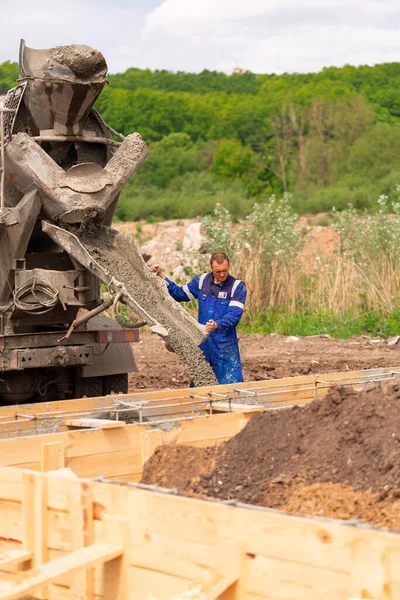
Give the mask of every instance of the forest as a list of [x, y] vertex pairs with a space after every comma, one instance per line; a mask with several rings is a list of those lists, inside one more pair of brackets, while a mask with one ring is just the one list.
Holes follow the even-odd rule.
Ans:
[[[217, 203], [228, 209], [235, 220], [250, 214], [255, 203], [263, 203], [273, 194], [289, 193], [291, 208], [299, 214], [343, 210], [349, 205], [372, 212], [378, 209], [377, 199], [384, 193], [392, 201], [398, 200], [397, 187], [400, 181], [400, 62], [373, 66], [326, 68], [317, 73], [276, 75], [245, 72], [227, 74], [209, 71], [194, 73], [142, 70], [135, 68], [109, 76], [109, 82], [97, 102], [97, 108], [112, 127], [124, 134], [138, 130], [149, 145], [151, 154], [122, 193], [117, 213], [119, 220], [157, 220], [203, 216], [211, 213]], [[0, 64], [0, 89], [13, 87], [18, 76], [18, 64], [8, 61]]]

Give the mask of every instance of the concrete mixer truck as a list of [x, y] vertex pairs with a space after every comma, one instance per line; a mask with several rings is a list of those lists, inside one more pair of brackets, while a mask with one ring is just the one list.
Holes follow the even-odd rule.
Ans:
[[[137, 132], [123, 137], [108, 126], [93, 106], [106, 83], [107, 64], [101, 52], [87, 46], [73, 45], [41, 50], [29, 49], [22, 39], [20, 47], [20, 73], [17, 87], [0, 94], [0, 402], [7, 403], [102, 395], [114, 392], [128, 392], [128, 373], [136, 369], [130, 342], [138, 340], [138, 327], [146, 324], [151, 331], [161, 336], [168, 348], [179, 355], [196, 385], [216, 384], [215, 376], [198, 347], [206, 335], [204, 329], [168, 295], [165, 283], [147, 268], [134, 239], [112, 229], [111, 224], [119, 193], [147, 155], [147, 145]], [[130, 308], [140, 321], [121, 325], [118, 320], [102, 315], [106, 309], [113, 309], [118, 316], [117, 306], [122, 303]], [[107, 285], [108, 294], [106, 299], [100, 295], [100, 282]]]

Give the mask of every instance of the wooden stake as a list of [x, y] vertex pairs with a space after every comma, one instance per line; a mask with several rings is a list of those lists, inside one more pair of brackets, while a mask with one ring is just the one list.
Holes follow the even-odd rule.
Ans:
[[64, 442], [55, 442], [51, 443], [42, 444], [41, 449], [41, 471], [46, 472], [53, 470], [60, 469], [64, 468], [65, 464], [64, 451]]

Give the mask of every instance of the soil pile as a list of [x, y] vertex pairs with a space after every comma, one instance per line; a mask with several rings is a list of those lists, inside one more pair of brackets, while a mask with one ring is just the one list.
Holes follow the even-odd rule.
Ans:
[[[284, 411], [256, 414], [240, 433], [220, 446], [204, 449], [181, 447], [160, 447], [146, 464], [142, 481], [146, 483], [159, 483], [161, 477], [163, 486], [178, 488], [182, 493], [208, 496], [279, 508], [296, 507], [295, 500], [289, 505], [290, 498], [299, 490], [312, 495], [316, 488], [308, 488], [314, 484], [344, 484], [356, 492], [372, 492], [362, 500], [366, 507], [384, 502], [378, 511], [400, 498], [400, 381], [367, 387], [361, 394], [343, 387], [332, 388], [325, 399], [313, 402], [305, 407], [294, 407]], [[318, 504], [309, 506], [311, 514], [318, 514], [322, 507]], [[365, 514], [347, 509], [346, 513], [361, 519]], [[308, 506], [302, 496], [297, 496], [301, 506]], [[351, 502], [360, 502], [361, 497], [355, 496]], [[339, 487], [334, 489], [342, 493], [345, 488]]]
[[279, 508], [288, 512], [305, 515], [314, 515], [337, 519], [365, 521], [379, 527], [386, 527], [392, 529], [400, 529], [400, 500], [391, 503], [379, 500], [379, 494], [374, 494], [370, 491], [356, 492], [351, 488], [342, 484], [325, 483], [327, 484], [315, 484], [296, 490], [290, 497], [287, 503]]

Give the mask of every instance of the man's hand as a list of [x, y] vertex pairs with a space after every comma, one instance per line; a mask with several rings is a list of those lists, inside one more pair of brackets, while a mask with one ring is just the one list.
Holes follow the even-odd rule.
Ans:
[[206, 324], [206, 331], [210, 333], [211, 332], [217, 329], [217, 325], [215, 321], [211, 320], [209, 320]]
[[165, 277], [165, 276], [160, 265], [151, 265], [150, 268], [151, 271], [157, 274], [157, 276], [158, 276], [164, 279]]

